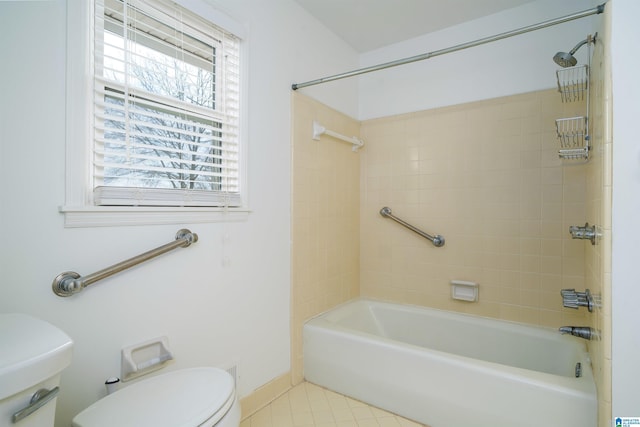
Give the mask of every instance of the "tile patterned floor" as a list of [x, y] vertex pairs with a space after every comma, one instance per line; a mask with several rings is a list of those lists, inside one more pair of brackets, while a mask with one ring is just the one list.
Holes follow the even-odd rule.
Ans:
[[242, 422], [240, 427], [429, 427], [414, 422], [382, 410], [307, 382], [303, 382], [290, 390], [270, 404]]

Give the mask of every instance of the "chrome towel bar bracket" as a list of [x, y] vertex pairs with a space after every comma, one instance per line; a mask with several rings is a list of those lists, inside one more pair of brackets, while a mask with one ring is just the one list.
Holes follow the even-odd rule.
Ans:
[[187, 229], [182, 229], [177, 232], [174, 241], [129, 259], [113, 265], [97, 272], [85, 276], [81, 276], [75, 272], [64, 272], [58, 275], [54, 280], [52, 284], [52, 289], [55, 294], [61, 297], [68, 297], [83, 290], [87, 286], [91, 284], [163, 254], [179, 247], [187, 247], [198, 241], [198, 236]]
[[439, 247], [444, 246], [445, 240], [443, 236], [439, 235], [433, 236], [429, 234], [424, 232], [402, 220], [392, 214], [392, 210], [388, 207], [384, 207], [380, 210], [380, 214], [384, 217], [389, 218], [397, 222], [407, 228], [432, 242], [434, 246]]

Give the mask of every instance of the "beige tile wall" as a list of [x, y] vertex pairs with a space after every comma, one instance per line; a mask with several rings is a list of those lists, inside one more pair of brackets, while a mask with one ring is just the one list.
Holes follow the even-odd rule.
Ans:
[[599, 414], [599, 426], [606, 427], [611, 426], [611, 256], [611, 209], [612, 173], [611, 86], [610, 63], [606, 42], [609, 38], [608, 12], [606, 13], [603, 26], [596, 41], [591, 69], [591, 93], [590, 114], [591, 132], [593, 147], [591, 159], [588, 166], [587, 193], [587, 220], [591, 223], [599, 226], [602, 237], [596, 246], [588, 245], [585, 255], [586, 287], [590, 289], [600, 303], [590, 318], [590, 326], [600, 331], [600, 339], [590, 343], [590, 350], [596, 383], [598, 390]]
[[[558, 158], [554, 119], [584, 115], [585, 103], [563, 104], [555, 89], [362, 122], [361, 133], [366, 145], [361, 154], [361, 295], [547, 326], [580, 325], [586, 322], [584, 310], [563, 309], [559, 290], [563, 288], [584, 289], [585, 241], [570, 240], [567, 227], [586, 223], [586, 166], [564, 164]], [[432, 234], [439, 233], [446, 237], [446, 245], [440, 248], [378, 214], [383, 205], [391, 207], [395, 215]], [[480, 283], [480, 299], [476, 304], [451, 300], [449, 283], [453, 278]]]
[[302, 326], [305, 320], [359, 294], [359, 223], [360, 153], [353, 153], [350, 145], [323, 135], [318, 142], [312, 139], [312, 124], [314, 119], [328, 129], [346, 136], [358, 135], [360, 126], [358, 122], [307, 97], [292, 91], [293, 116], [292, 179], [292, 305], [291, 321], [292, 349], [291, 360], [293, 385], [302, 381]]
[[[610, 397], [610, 287], [611, 183], [610, 82], [604, 52], [596, 53], [593, 66], [592, 117], [594, 147], [588, 164], [558, 160], [555, 119], [585, 114], [586, 103], [562, 103], [555, 89], [361, 122], [355, 121], [299, 93], [293, 92], [292, 279], [292, 383], [302, 381], [302, 325], [306, 319], [359, 295], [553, 327], [589, 324], [602, 331], [602, 340], [590, 343], [600, 402], [600, 426], [609, 425], [611, 408]], [[595, 314], [563, 308], [559, 292], [563, 288], [590, 289], [603, 300]], [[356, 155], [347, 144], [323, 136], [319, 142], [310, 139], [313, 119], [344, 135], [360, 135], [367, 145]], [[446, 246], [435, 249], [429, 242], [378, 214], [381, 207], [390, 206], [396, 215], [428, 232], [445, 235]], [[451, 300], [449, 282], [452, 278], [479, 282], [481, 299], [476, 304]], [[602, 226], [603, 239], [597, 246], [570, 238], [567, 227], [588, 222]]]

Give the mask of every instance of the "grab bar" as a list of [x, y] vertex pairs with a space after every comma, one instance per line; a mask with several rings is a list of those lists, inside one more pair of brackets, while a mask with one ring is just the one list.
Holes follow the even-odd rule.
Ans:
[[433, 236], [429, 234], [424, 232], [402, 220], [392, 214], [392, 210], [388, 207], [384, 207], [380, 210], [380, 214], [384, 217], [390, 218], [395, 221], [418, 234], [423, 237], [431, 241], [435, 247], [440, 247], [445, 244], [445, 240], [443, 236], [439, 235]]
[[179, 247], [187, 247], [198, 241], [198, 236], [187, 229], [182, 229], [177, 232], [174, 241], [129, 259], [113, 265], [97, 272], [81, 277], [77, 272], [64, 272], [58, 275], [54, 280], [52, 284], [52, 289], [55, 294], [61, 297], [67, 297], [79, 292], [89, 285], [146, 261], [170, 251]]

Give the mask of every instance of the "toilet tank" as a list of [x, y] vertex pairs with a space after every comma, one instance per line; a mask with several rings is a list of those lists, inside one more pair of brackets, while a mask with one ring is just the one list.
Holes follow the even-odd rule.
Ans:
[[42, 320], [23, 314], [0, 314], [0, 427], [51, 427], [54, 423], [56, 398], [59, 388], [61, 371], [69, 365], [71, 361], [73, 342], [66, 334], [56, 327]]

